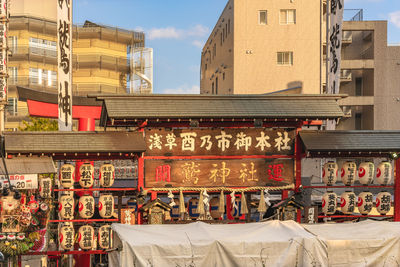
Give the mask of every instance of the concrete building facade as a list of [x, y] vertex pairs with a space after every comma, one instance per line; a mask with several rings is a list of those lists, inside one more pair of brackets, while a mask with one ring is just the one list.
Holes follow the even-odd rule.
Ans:
[[319, 22], [321, 18], [320, 13], [322, 7], [319, 1], [294, 0], [275, 1], [253, 0], [229, 0], [226, 6], [215, 26], [202, 51], [201, 68], [201, 81], [200, 90], [202, 94], [262, 94], [284, 89], [291, 88], [299, 93], [319, 93], [321, 81], [320, 65], [321, 61], [321, 27]]
[[[8, 38], [11, 55], [8, 68], [9, 74], [9, 101], [6, 128], [11, 130], [19, 127], [21, 119], [26, 117], [28, 113], [25, 102], [18, 102], [16, 92], [16, 86], [28, 87], [40, 91], [57, 92], [57, 26], [56, 19], [57, 1], [51, 0], [32, 1], [28, 0], [13, 0], [11, 4]], [[133, 48], [145, 48], [145, 37], [143, 32], [131, 31], [115, 27], [105, 26], [86, 21], [83, 25], [74, 25], [72, 34], [73, 40], [73, 95], [85, 95], [89, 93], [128, 93], [132, 69], [130, 65]]]
[[[200, 90], [201, 94], [223, 94], [308, 93], [323, 93], [325, 89], [325, 57], [326, 46], [325, 31], [325, 1], [290, 0], [278, 1], [246, 0], [229, 0], [206, 43], [202, 52], [200, 76], [201, 83]], [[400, 112], [400, 46], [387, 45], [387, 21], [364, 21], [360, 19], [356, 21], [345, 21], [343, 27], [343, 38], [340, 92], [350, 96], [340, 102], [347, 116], [339, 122], [336, 129], [363, 129], [367, 130], [400, 129], [400, 116], [396, 115]]]

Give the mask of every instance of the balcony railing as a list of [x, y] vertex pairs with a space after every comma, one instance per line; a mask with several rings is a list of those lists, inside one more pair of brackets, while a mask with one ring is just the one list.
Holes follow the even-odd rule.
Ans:
[[[57, 84], [53, 79], [51, 84], [49, 84], [47, 79], [43, 79], [40, 84], [37, 77], [20, 76], [14, 77], [16, 76], [11, 76], [8, 80], [10, 86], [22, 86], [31, 88], [40, 91], [55, 93], [57, 93]], [[73, 84], [73, 95], [86, 95], [89, 93], [98, 93], [123, 94], [127, 92], [127, 88], [125, 87], [112, 85], [101, 83], [89, 83], [85, 84]]]

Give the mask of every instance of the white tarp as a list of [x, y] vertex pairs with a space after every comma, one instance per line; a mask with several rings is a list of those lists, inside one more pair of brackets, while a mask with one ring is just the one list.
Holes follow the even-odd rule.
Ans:
[[305, 225], [301, 225], [306, 229], [314, 234], [320, 241], [326, 245], [328, 262], [325, 262], [323, 266], [333, 266], [337, 267], [342, 266], [348, 266], [352, 267], [359, 266], [372, 266], [376, 267], [383, 266], [387, 267], [392, 266], [400, 266], [400, 223], [396, 222], [363, 221], [358, 223], [327, 224]]
[[212, 225], [199, 222], [187, 224], [171, 225], [138, 225], [134, 226], [118, 224], [113, 224], [115, 246], [121, 246], [123, 251], [113, 252], [109, 254], [110, 266], [195, 266], [304, 266], [312, 266], [312, 262], [325, 262], [325, 258], [318, 258], [324, 256], [323, 245], [319, 244], [317, 239], [298, 224], [292, 221], [270, 221], [270, 222], [239, 224], [216, 224]]
[[115, 246], [121, 249], [109, 254], [110, 267], [122, 266], [211, 266], [336, 266], [399, 266], [400, 260], [400, 223], [368, 221], [356, 223], [301, 225], [291, 221], [271, 221], [259, 223], [212, 225], [199, 222], [187, 224], [163, 225], [131, 225], [113, 224]]

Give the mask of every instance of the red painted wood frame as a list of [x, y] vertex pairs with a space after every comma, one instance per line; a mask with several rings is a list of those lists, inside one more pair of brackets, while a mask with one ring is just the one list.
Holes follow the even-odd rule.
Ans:
[[400, 221], [400, 159], [396, 159], [395, 164], [395, 169], [394, 192], [394, 221]]

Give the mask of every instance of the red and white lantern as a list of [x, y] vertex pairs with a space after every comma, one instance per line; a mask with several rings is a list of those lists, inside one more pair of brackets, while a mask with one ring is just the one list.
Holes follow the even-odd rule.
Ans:
[[358, 174], [359, 182], [363, 185], [367, 185], [372, 183], [374, 178], [374, 168], [375, 170], [374, 163], [372, 162], [362, 162], [359, 166], [358, 170]]
[[64, 195], [60, 197], [59, 202], [59, 214], [60, 218], [65, 220], [69, 220], [74, 218], [74, 208], [75, 204], [73, 195]]
[[79, 202], [79, 209], [78, 207], [80, 217], [84, 219], [88, 219], [92, 217], [93, 217], [95, 209], [95, 201], [93, 197], [94, 196], [87, 195], [83, 195], [85, 196], [80, 197]]
[[328, 161], [330, 162], [325, 163], [323, 167], [322, 173], [322, 177], [323, 181], [327, 186], [331, 186], [336, 183], [337, 179], [338, 169], [338, 164], [332, 161]]
[[74, 185], [75, 173], [75, 168], [73, 165], [69, 164], [65, 164], [60, 167], [59, 177], [60, 183], [62, 186], [62, 187], [67, 189], [72, 187]]
[[355, 178], [357, 167], [355, 162], [351, 161], [347, 161], [342, 165], [341, 172], [341, 179], [344, 184], [348, 186], [353, 184], [355, 180]]
[[376, 175], [376, 182], [381, 185], [386, 185], [390, 183], [392, 179], [392, 167], [391, 163], [387, 161], [383, 161], [378, 165]]
[[362, 192], [358, 195], [357, 206], [360, 214], [365, 215], [369, 214], [371, 212], [373, 205], [373, 196], [371, 192], [365, 191], [363, 192]]
[[341, 194], [341, 205], [340, 203], [342, 213], [347, 214], [351, 214], [354, 212], [356, 201], [356, 195], [353, 193], [355, 192], [347, 191]]
[[111, 218], [114, 212], [114, 199], [113, 195], [109, 194], [102, 194], [99, 198], [99, 213], [102, 218]]
[[113, 236], [112, 232], [111, 227], [110, 225], [104, 225], [100, 227], [98, 231], [98, 244], [101, 249], [110, 249], [112, 246], [112, 242]]
[[51, 198], [52, 186], [52, 182], [51, 178], [47, 177], [48, 178], [41, 178], [39, 181], [39, 193], [41, 198]]
[[94, 180], [94, 166], [89, 163], [84, 163], [86, 164], [82, 164], [79, 169], [80, 176], [79, 183], [81, 187], [85, 188], [89, 188], [93, 186]]
[[79, 246], [79, 247], [84, 250], [89, 250], [93, 248], [94, 247], [95, 239], [95, 232], [93, 227], [89, 225], [84, 225], [79, 228], [78, 240]]
[[71, 225], [68, 224], [61, 227], [59, 231], [59, 244], [61, 249], [65, 250], [69, 250], [73, 249], [74, 245], [74, 240], [75, 232], [71, 222]]
[[325, 215], [331, 215], [335, 213], [337, 208], [337, 195], [333, 192], [331, 191], [327, 191], [323, 196], [322, 201], [322, 210]]
[[113, 185], [115, 178], [115, 169], [113, 165], [111, 164], [105, 164], [100, 167], [100, 186], [103, 187], [110, 187]]
[[382, 215], [384, 215], [390, 211], [391, 207], [391, 195], [389, 192], [383, 191], [378, 194], [376, 198], [376, 208], [378, 212]]

